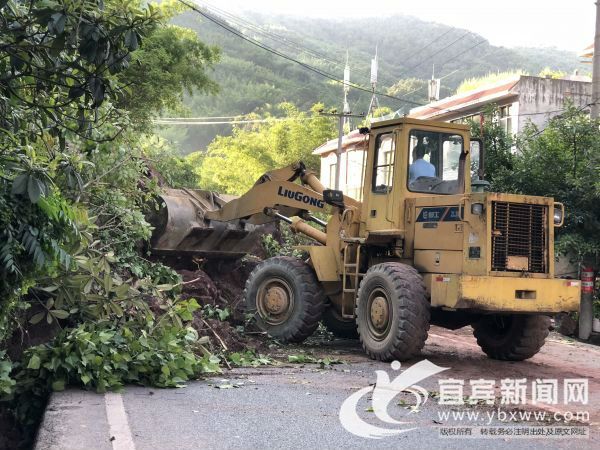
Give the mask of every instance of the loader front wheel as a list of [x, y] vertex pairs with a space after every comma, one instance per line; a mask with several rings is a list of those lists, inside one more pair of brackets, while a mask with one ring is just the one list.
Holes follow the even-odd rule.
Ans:
[[291, 257], [274, 257], [264, 261], [255, 268], [247, 280], [244, 293], [247, 310], [255, 313], [257, 325], [271, 336], [284, 342], [300, 343], [311, 335], [317, 328], [322, 316], [325, 304], [325, 296], [313, 270], [310, 266], [301, 260]]
[[360, 285], [356, 312], [359, 336], [365, 351], [371, 358], [383, 361], [399, 360], [404, 361], [416, 356], [424, 346], [429, 328], [430, 306], [422, 278], [415, 268], [404, 264], [390, 262], [375, 265], [368, 270]]
[[520, 361], [530, 358], [539, 352], [549, 334], [550, 318], [543, 315], [487, 315], [473, 325], [474, 334], [480, 347], [490, 358], [511, 361]]

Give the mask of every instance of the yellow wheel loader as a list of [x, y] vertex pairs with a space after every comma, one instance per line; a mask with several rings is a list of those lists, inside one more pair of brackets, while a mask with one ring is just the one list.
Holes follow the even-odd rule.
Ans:
[[375, 123], [370, 130], [362, 180], [362, 202], [325, 187], [301, 162], [263, 175], [247, 193], [235, 199], [204, 191], [166, 190], [152, 245], [155, 253], [213, 255], [236, 258], [249, 251], [258, 226], [278, 220], [289, 223], [292, 231], [311, 237], [315, 244], [301, 247], [309, 257], [305, 260], [287, 257], [268, 258], [256, 267], [245, 284], [245, 299], [248, 310], [254, 312], [258, 325], [272, 336], [285, 342], [301, 342], [312, 334], [321, 320], [339, 337], [359, 337], [367, 355], [382, 361], [412, 359], [425, 345], [430, 323], [454, 329], [471, 324], [481, 349], [493, 359], [524, 360], [539, 352], [549, 331], [549, 314], [578, 310], [580, 291], [579, 281], [554, 278], [554, 229], [563, 223], [564, 207], [550, 198], [483, 192], [483, 145], [472, 138], [466, 125], [403, 118]]

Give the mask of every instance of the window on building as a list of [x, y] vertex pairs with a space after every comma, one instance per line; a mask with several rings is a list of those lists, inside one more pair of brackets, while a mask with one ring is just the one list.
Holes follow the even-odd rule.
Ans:
[[479, 123], [479, 119], [480, 115], [478, 114], [473, 114], [465, 116], [449, 121], [452, 123], [467, 124], [474, 121]]
[[511, 105], [507, 105], [499, 108], [499, 122], [504, 131], [508, 134], [512, 135], [512, 128]]
[[337, 163], [334, 163], [329, 165], [329, 186], [332, 190], [333, 189], [335, 188], [336, 174]]
[[366, 152], [362, 150], [354, 150], [346, 153], [347, 158], [347, 174], [345, 178], [346, 184], [345, 191], [347, 190], [346, 194], [355, 199], [360, 201], [362, 198], [362, 193], [364, 177], [364, 167], [366, 155]]
[[375, 154], [373, 170], [372, 190], [376, 193], [387, 193], [391, 191], [393, 180], [393, 169], [395, 153], [395, 147], [392, 133], [385, 133], [377, 136], [375, 146]]
[[461, 185], [460, 180], [461, 156], [464, 152], [462, 135], [416, 130], [412, 130], [409, 137], [409, 173], [408, 186], [411, 191], [444, 194], [451, 194], [458, 193]]

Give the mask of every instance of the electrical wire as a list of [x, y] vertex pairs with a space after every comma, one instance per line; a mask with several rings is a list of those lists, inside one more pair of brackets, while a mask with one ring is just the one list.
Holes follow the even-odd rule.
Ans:
[[354, 83], [346, 83], [334, 75], [303, 62], [250, 38], [239, 31], [204, 11], [184, 0], [176, 0], [180, 3], [186, 6], [227, 31], [250, 43], [267, 51], [299, 65], [311, 71], [342, 85], [346, 85], [356, 89], [371, 93], [387, 98], [401, 102], [415, 105], [416, 106], [424, 106], [423, 104], [387, 94], [386, 93], [370, 89]]
[[474, 34], [470, 31], [468, 31], [447, 45], [430, 55], [425, 59], [415, 65], [403, 70], [398, 77], [399, 79], [403, 75], [412, 70], [419, 67], [426, 62], [443, 51], [455, 44], [459, 41], [465, 38], [468, 34]]
[[215, 125], [238, 124], [263, 123], [286, 121], [292, 120], [299, 121], [310, 120], [314, 117], [298, 117], [296, 118], [273, 118], [259, 119], [241, 120], [219, 121], [197, 121], [193, 120], [189, 121], [174, 120], [168, 119], [156, 119], [152, 122], [159, 125], [198, 125], [202, 126]]
[[267, 38], [275, 41], [292, 49], [306, 53], [313, 57], [334, 65], [343, 68], [344, 64], [331, 58], [330, 56], [312, 49], [282, 35], [266, 30], [262, 27], [234, 14], [214, 6], [204, 1], [199, 2], [197, 0], [196, 3], [201, 3], [210, 11], [225, 18], [238, 25], [244, 26]]
[[239, 114], [241, 115], [233, 116], [216, 116], [194, 117], [162, 117], [157, 120], [170, 120], [174, 121], [181, 120], [209, 120], [216, 119], [214, 120], [221, 119], [235, 119], [248, 116], [250, 114]]
[[[486, 40], [484, 39], [482, 40], [463, 51], [449, 58], [445, 61], [441, 63], [440, 68], [440, 69], [447, 63], [452, 60], [455, 60], [464, 54], [474, 49], [482, 44], [486, 42]], [[499, 49], [495, 49], [492, 51], [496, 51]]]
[[[249, 43], [289, 61], [298, 64], [306, 69], [342, 85], [351, 87], [355, 89], [377, 95], [386, 98], [416, 106], [425, 106], [443, 113], [451, 110], [444, 109], [388, 94], [374, 89], [370, 89], [354, 83], [347, 83], [339, 79], [337, 76], [294, 58], [273, 48], [259, 42], [247, 36], [243, 33], [205, 11], [185, 0], [176, 0], [180, 3], [222, 28]], [[468, 31], [461, 36], [432, 54], [426, 59], [430, 59], [448, 48], [464, 38], [473, 32]], [[442, 65], [447, 63], [451, 59], [455, 59], [477, 47], [485, 42], [485, 40], [482, 40], [442, 63]], [[419, 63], [403, 71], [399, 77], [408, 71], [418, 67], [428, 61], [424, 60]]]
[[454, 31], [454, 28], [449, 28], [448, 30], [441, 35], [436, 38], [423, 47], [413, 53], [407, 57], [403, 58], [405, 60], [403, 61], [408, 61], [419, 54], [423, 51], [428, 48], [436, 42], [451, 32]]

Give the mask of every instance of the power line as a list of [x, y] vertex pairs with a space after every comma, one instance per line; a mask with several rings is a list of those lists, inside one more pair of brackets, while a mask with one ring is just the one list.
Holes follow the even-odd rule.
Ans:
[[194, 117], [161, 117], [156, 120], [170, 120], [174, 121], [181, 120], [207, 120], [216, 119], [235, 119], [248, 116], [251, 114], [239, 114], [241, 115], [233, 116], [216, 116]]
[[[349, 86], [355, 89], [373, 93], [373, 90], [353, 83], [345, 83], [339, 79], [334, 75], [303, 62], [250, 38], [234, 28], [184, 0], [176, 0], [180, 3], [186, 6], [227, 31], [250, 43], [267, 51], [299, 65], [311, 71], [340, 84]], [[375, 91], [377, 95], [417, 106], [423, 106], [423, 104], [406, 99], [401, 98]]]
[[288, 118], [275, 118], [257, 119], [241, 120], [219, 121], [206, 121], [192, 120], [188, 121], [167, 119], [157, 119], [153, 121], [155, 124], [164, 125], [198, 125], [203, 126], [214, 125], [237, 124], [264, 123], [284, 121], [293, 120], [298, 121], [311, 120], [315, 117], [290, 117]]
[[453, 28], [449, 28], [448, 30], [441, 35], [436, 38], [423, 47], [409, 55], [409, 56], [403, 59], [407, 61], [411, 59], [423, 51], [428, 48], [436, 42], [454, 30]]
[[286, 46], [289, 48], [306, 53], [320, 60], [339, 67], [344, 67], [343, 63], [340, 62], [333, 59], [326, 54], [315, 50], [286, 37], [265, 29], [262, 27], [232, 13], [214, 6], [204, 1], [200, 2], [210, 11], [225, 18], [238, 25], [244, 26], [254, 31], [259, 34]]
[[[455, 60], [464, 54], [470, 51], [487, 41], [484, 39], [471, 46], [465, 50], [456, 55], [455, 55], [440, 64], [442, 65], [438, 66], [441, 68], [447, 63], [451, 60]], [[495, 52], [499, 49], [494, 49]]]
[[415, 65], [412, 66], [402, 71], [399, 77], [416, 68], [419, 67], [426, 62], [446, 49], [453, 45], [467, 36], [468, 35], [473, 33], [469, 31], [468, 31], [462, 35], [458, 38], [453, 41], [427, 57], [427, 59], [425, 59]]
[[[408, 96], [413, 94], [423, 89], [428, 88], [428, 87], [427, 83], [426, 85], [419, 87], [409, 92], [404, 94], [404, 96]], [[452, 75], [457, 72], [458, 72], [458, 69], [457, 69], [452, 72], [438, 79], [440, 80], [440, 81]]]
[[[376, 94], [386, 98], [409, 104], [416, 106], [429, 106], [429, 108], [443, 112], [449, 111], [441, 108], [421, 103], [404, 98], [394, 96], [380, 91], [376, 91], [353, 83], [346, 83], [342, 81], [336, 76], [330, 73], [298, 60], [273, 48], [259, 42], [247, 36], [238, 30], [185, 0], [176, 0], [220, 27], [249, 43], [278, 56], [295, 63], [315, 73], [331, 80], [339, 84], [372, 94]], [[458, 42], [472, 32], [468, 31], [461, 36], [428, 57], [429, 59]], [[453, 57], [455, 59], [460, 56], [485, 42], [485, 39], [479, 42]], [[427, 61], [425, 60], [407, 70], [411, 70], [423, 64]], [[405, 69], [402, 74], [406, 73]]]
[[[314, 58], [343, 69], [345, 64], [335, 60], [325, 53], [317, 51], [285, 36], [268, 30], [250, 21], [225, 10], [216, 7], [203, 0], [196, 0], [196, 3], [201, 3], [208, 10], [219, 15], [240, 26], [244, 26], [270, 39], [291, 49], [306, 53]], [[352, 63], [359, 66], [358, 73], [369, 78], [370, 65], [366, 64], [359, 64], [355, 61]], [[423, 47], [418, 51], [421, 51], [429, 47], [454, 29], [451, 28]], [[392, 75], [384, 75], [384, 79], [391, 84], [395, 84], [396, 78]], [[410, 59], [417, 54], [414, 53], [406, 59]]]

